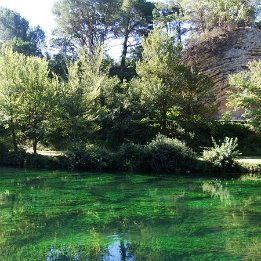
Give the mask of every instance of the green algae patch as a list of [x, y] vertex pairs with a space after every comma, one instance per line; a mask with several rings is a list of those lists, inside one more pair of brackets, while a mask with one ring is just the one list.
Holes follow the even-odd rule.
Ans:
[[259, 179], [247, 179], [219, 180], [164, 176], [158, 177], [129, 174], [108, 174], [76, 173], [40, 171], [28, 171], [13, 169], [0, 169], [0, 248], [1, 258], [5, 260], [87, 260], [109, 260], [161, 260], [258, 260], [260, 251], [260, 240], [261, 196]]

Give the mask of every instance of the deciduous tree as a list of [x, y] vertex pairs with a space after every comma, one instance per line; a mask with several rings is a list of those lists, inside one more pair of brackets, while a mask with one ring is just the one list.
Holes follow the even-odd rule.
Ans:
[[261, 129], [261, 61], [253, 61], [248, 64], [248, 70], [240, 72], [241, 73], [234, 74], [229, 77], [229, 84], [235, 88], [234, 92], [230, 94], [228, 103], [230, 107], [237, 109], [243, 108], [245, 110], [244, 117], [259, 130]]
[[52, 96], [55, 92], [57, 82], [55, 77], [51, 80], [49, 77], [48, 63], [44, 59], [28, 56], [14, 52], [9, 48], [1, 48], [0, 63], [0, 110], [2, 115], [11, 131], [13, 139], [14, 150], [17, 150], [17, 132], [23, 133], [26, 138], [32, 141], [33, 145], [33, 151], [36, 153], [38, 143], [44, 135], [45, 128], [48, 124], [48, 119], [51, 112], [51, 108], [55, 106], [52, 102], [53, 101]]
[[73, 62], [68, 65], [68, 81], [64, 81], [60, 85], [56, 98], [58, 101], [58, 109], [55, 113], [56, 122], [52, 127], [52, 135], [56, 140], [55, 136], [59, 134], [61, 138], [67, 141], [68, 145], [82, 141], [85, 142], [100, 128], [99, 120], [97, 118], [104, 113], [105, 109], [104, 105], [109, 93], [114, 89], [118, 82], [117, 78], [109, 78], [106, 72], [103, 71], [102, 66], [103, 53], [101, 48], [97, 48], [91, 59], [84, 49], [78, 52], [79, 59]]
[[141, 99], [145, 106], [149, 109], [151, 119], [155, 119], [160, 126], [162, 134], [167, 134], [167, 121], [173, 119], [173, 115], [178, 115], [179, 117], [192, 118], [195, 116], [202, 116], [209, 117], [213, 111], [214, 105], [214, 96], [211, 90], [212, 82], [205, 76], [193, 71], [182, 63], [181, 56], [181, 47], [174, 37], [169, 36], [163, 28], [156, 28], [142, 43], [143, 50], [142, 57], [142, 61], [137, 63], [137, 72], [140, 78], [133, 81], [134, 88], [140, 93]]

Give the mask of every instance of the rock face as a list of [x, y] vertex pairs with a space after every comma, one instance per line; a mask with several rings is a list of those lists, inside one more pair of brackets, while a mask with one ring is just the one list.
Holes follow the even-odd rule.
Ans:
[[[214, 91], [216, 96], [220, 114], [229, 110], [226, 105], [227, 90], [232, 90], [228, 83], [228, 75], [234, 73], [247, 69], [247, 62], [254, 60], [261, 60], [261, 29], [247, 28], [239, 28], [232, 31], [225, 32], [211, 39], [189, 47], [184, 52], [183, 57], [186, 63], [193, 68], [202, 72], [209, 76], [214, 81]], [[242, 111], [231, 112], [234, 119], [239, 119], [242, 113]]]

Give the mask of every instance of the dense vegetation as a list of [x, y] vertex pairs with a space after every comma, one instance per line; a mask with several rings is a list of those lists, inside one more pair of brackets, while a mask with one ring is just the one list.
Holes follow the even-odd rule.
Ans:
[[[185, 44], [196, 38], [221, 30], [230, 30], [239, 26], [260, 26], [258, 2], [237, 0], [231, 1], [222, 0], [200, 1], [175, 1], [171, 4], [157, 3], [141, 0], [87, 1], [60, 0], [55, 2], [54, 13], [57, 19], [57, 27], [52, 40], [52, 52], [44, 52], [45, 37], [41, 28], [31, 28], [27, 20], [12, 10], [0, 8], [0, 38], [1, 42], [0, 59], [0, 159], [2, 164], [23, 166], [27, 164], [36, 167], [57, 166], [93, 170], [135, 170], [159, 172], [170, 172], [197, 169], [200, 164], [196, 159], [208, 147], [212, 146], [211, 139], [221, 140], [238, 138], [238, 149], [246, 155], [260, 155], [261, 140], [260, 135], [260, 110], [261, 62], [253, 62], [249, 64], [249, 71], [230, 76], [230, 83], [240, 90], [240, 95], [231, 93], [230, 104], [235, 107], [245, 108], [248, 124], [243, 125], [235, 123], [217, 121], [215, 95], [212, 89], [213, 83], [207, 76], [191, 69], [182, 61], [182, 50]], [[23, 151], [31, 147], [36, 155], [38, 147], [66, 151], [65, 155], [52, 159], [47, 159], [41, 156], [27, 154]], [[114, 60], [107, 55], [106, 46], [112, 39], [117, 39], [121, 46], [122, 53], [119, 61]], [[227, 168], [234, 164], [229, 158]], [[229, 150], [234, 155], [235, 144]], [[225, 167], [224, 162], [219, 167]]]

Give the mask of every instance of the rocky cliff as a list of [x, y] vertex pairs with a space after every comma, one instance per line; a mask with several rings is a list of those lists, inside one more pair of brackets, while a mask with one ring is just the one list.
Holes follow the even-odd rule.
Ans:
[[[187, 48], [184, 52], [183, 58], [188, 65], [210, 76], [214, 83], [214, 91], [216, 95], [220, 113], [227, 111], [226, 103], [227, 91], [232, 88], [228, 84], [228, 74], [235, 73], [247, 69], [247, 63], [254, 59], [261, 60], [261, 29], [247, 28], [239, 28], [232, 31], [228, 31], [205, 41], [198, 43]], [[240, 118], [241, 112], [238, 111], [233, 113], [232, 112], [233, 118]]]

